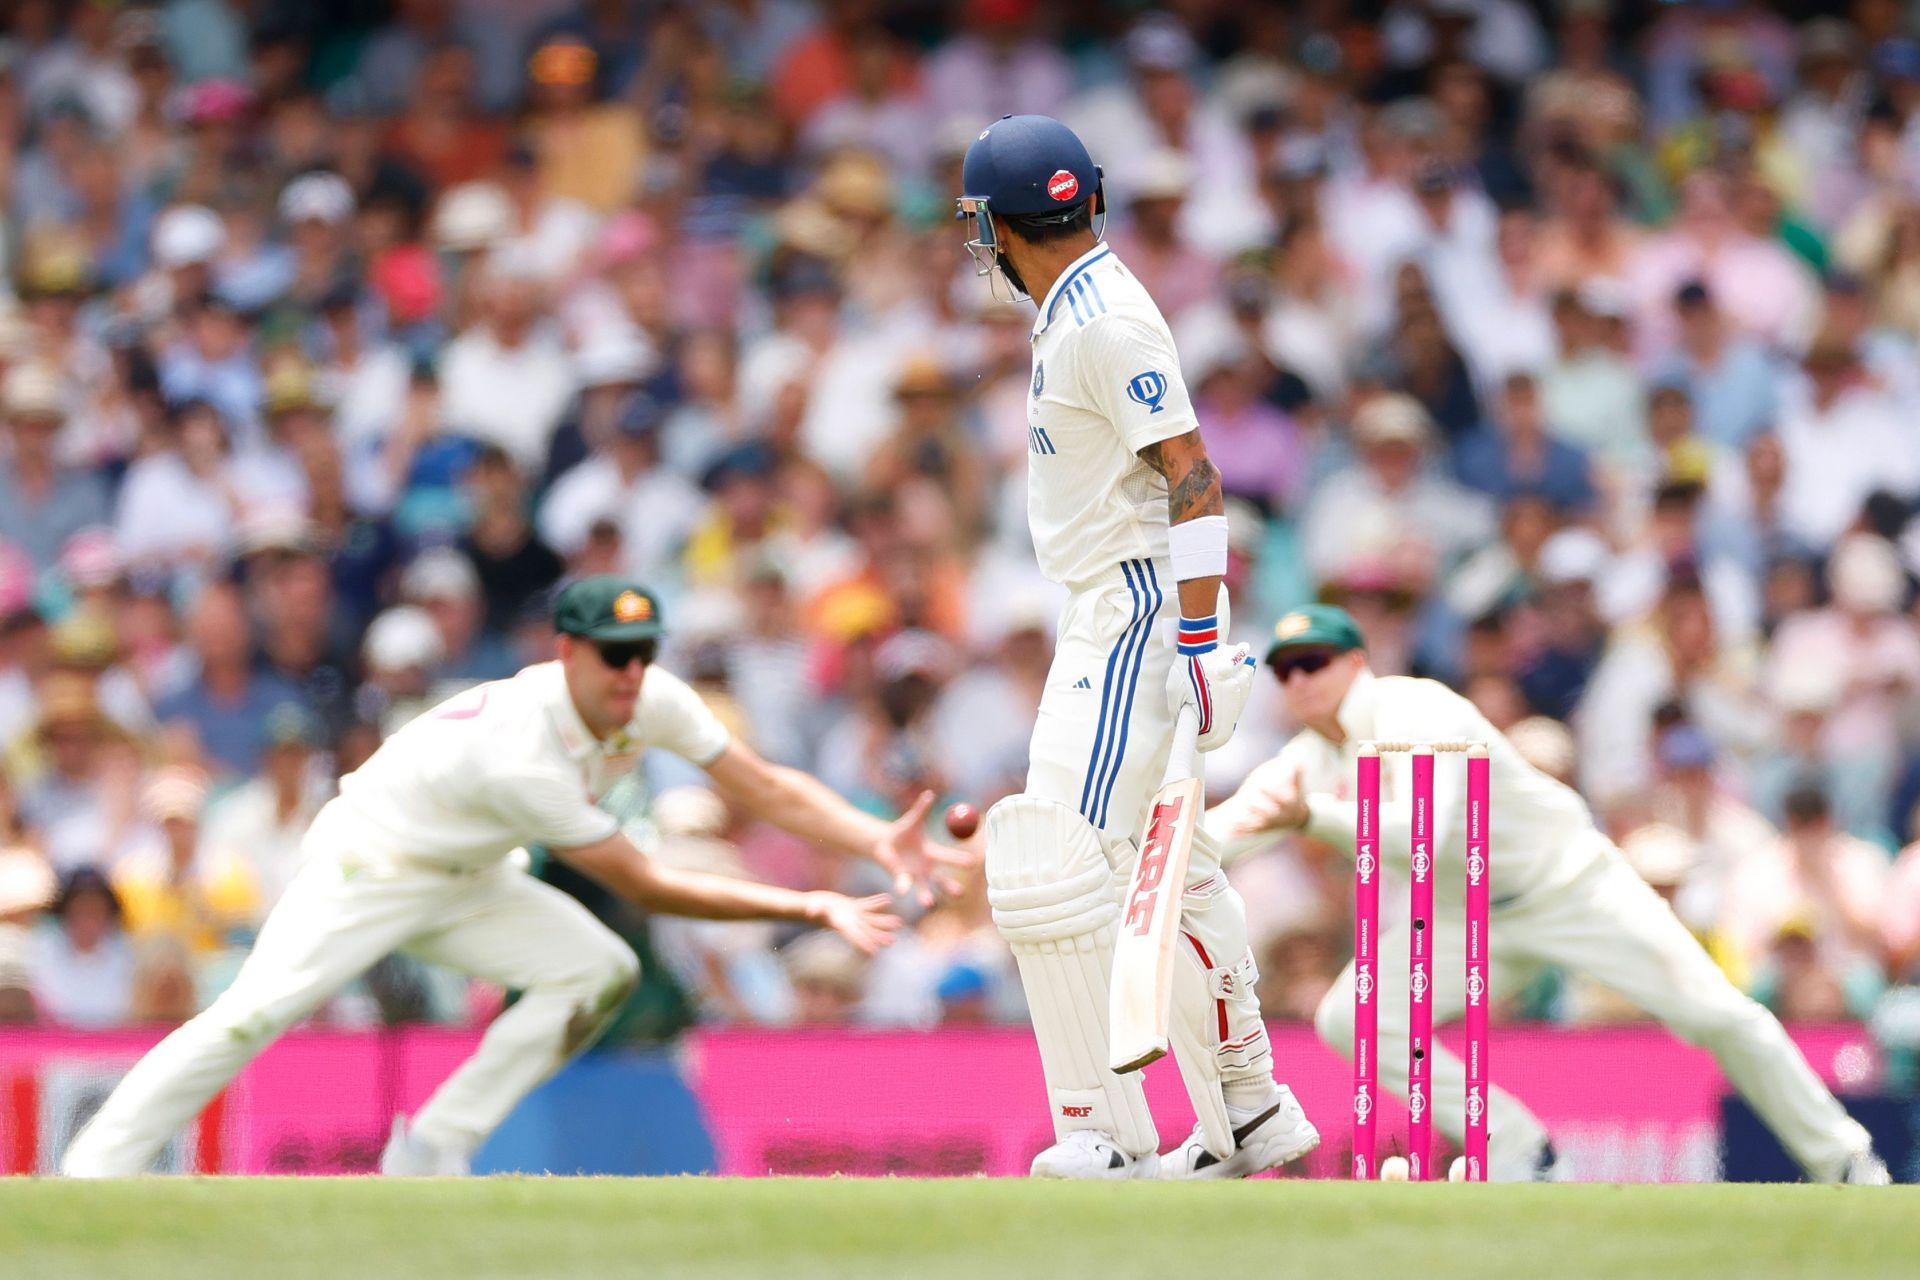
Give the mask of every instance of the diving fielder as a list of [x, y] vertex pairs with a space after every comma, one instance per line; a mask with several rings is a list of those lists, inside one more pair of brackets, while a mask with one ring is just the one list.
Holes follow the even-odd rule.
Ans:
[[[1578, 793], [1530, 766], [1470, 701], [1435, 680], [1374, 676], [1356, 623], [1339, 607], [1312, 604], [1280, 618], [1267, 657], [1293, 719], [1306, 727], [1207, 817], [1206, 827], [1237, 856], [1291, 829], [1350, 851], [1356, 834], [1353, 783], [1358, 742], [1485, 742], [1490, 750], [1492, 903], [1488, 979], [1493, 992], [1515, 990], [1549, 964], [1608, 986], [1715, 1056], [1726, 1076], [1815, 1180], [1880, 1184], [1890, 1180], [1866, 1133], [1821, 1083], [1773, 1015], [1735, 988], [1670, 909], [1597, 828]], [[1465, 756], [1443, 753], [1434, 756], [1435, 919], [1464, 919]], [[1383, 1084], [1404, 1096], [1408, 1082], [1407, 924], [1403, 921], [1382, 931], [1378, 969], [1378, 1066]], [[1549, 1174], [1554, 1154], [1542, 1125], [1516, 1097], [1496, 1085], [1489, 1097], [1489, 1176], [1514, 1182]], [[1381, 853], [1405, 868], [1409, 854], [1410, 756], [1382, 754]], [[1433, 940], [1435, 1020], [1449, 1021], [1463, 1013], [1464, 933], [1443, 927]], [[1352, 1055], [1354, 970], [1350, 963], [1317, 1008], [1316, 1029], [1328, 1046]], [[1464, 1096], [1464, 1064], [1436, 1043], [1431, 1064], [1432, 1097]], [[1435, 1120], [1456, 1144], [1463, 1140], [1464, 1114], [1439, 1106]]]
[[409, 1124], [399, 1118], [382, 1160], [383, 1173], [425, 1175], [466, 1173], [470, 1156], [528, 1092], [594, 1039], [631, 992], [640, 970], [632, 949], [572, 898], [526, 874], [507, 855], [535, 842], [649, 910], [713, 919], [776, 918], [822, 923], [867, 953], [889, 942], [898, 923], [881, 896], [856, 900], [832, 892], [801, 892], [662, 867], [642, 855], [594, 800], [649, 747], [664, 747], [705, 768], [723, 795], [752, 813], [816, 843], [872, 857], [902, 881], [938, 862], [965, 865], [966, 855], [927, 842], [920, 832], [931, 793], [891, 825], [860, 813], [808, 775], [767, 763], [730, 735], [685, 682], [651, 665], [662, 628], [657, 601], [639, 585], [608, 576], [577, 580], [556, 600], [557, 658], [460, 694], [407, 724], [341, 784], [304, 839], [305, 866], [272, 912], [235, 983], [204, 1012], [175, 1030], [134, 1067], [64, 1154], [62, 1172], [83, 1178], [145, 1173], [170, 1137], [276, 1038], [382, 957], [400, 950], [525, 993], [490, 1025], [477, 1051], [442, 1084]]
[[1190, 1093], [1229, 1156], [1209, 1152], [1202, 1129], [1163, 1159], [1138, 1077], [1108, 1070], [1109, 979], [1123, 886], [1137, 856], [1139, 827], [1166, 763], [1179, 708], [1195, 707], [1203, 752], [1227, 742], [1252, 686], [1252, 659], [1219, 643], [1216, 613], [1228, 553], [1219, 475], [1207, 456], [1166, 323], [1144, 288], [1097, 235], [1095, 217], [1105, 212], [1100, 173], [1072, 131], [1046, 116], [1006, 116], [981, 132], [965, 154], [959, 216], [972, 220], [970, 248], [984, 275], [997, 270], [1019, 294], [1038, 298], [1029, 404], [1029, 519], [1041, 572], [1070, 589], [1033, 735], [1025, 792], [998, 802], [987, 816], [986, 874], [995, 922], [1015, 954], [1030, 1007], [1057, 1141], [1032, 1161], [1036, 1177], [1242, 1177], [1307, 1154], [1319, 1139], [1288, 1090], [1273, 1081], [1270, 1047], [1258, 1013], [1243, 904], [1220, 871], [1217, 848], [1203, 836], [1196, 842], [1182, 906], [1181, 966], [1174, 980], [1172, 1044]]

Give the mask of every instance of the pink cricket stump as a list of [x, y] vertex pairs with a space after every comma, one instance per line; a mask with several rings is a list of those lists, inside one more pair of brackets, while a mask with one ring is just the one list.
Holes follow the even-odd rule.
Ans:
[[1370, 744], [1361, 744], [1356, 765], [1358, 786], [1355, 859], [1354, 978], [1354, 1068], [1353, 1179], [1370, 1182], [1375, 1175], [1377, 1079], [1377, 1003], [1376, 946], [1379, 924], [1379, 892], [1378, 819], [1380, 799], [1380, 757]]
[[1431, 969], [1433, 948], [1432, 813], [1435, 792], [1433, 751], [1429, 746], [1415, 746], [1412, 751], [1412, 798], [1410, 875], [1409, 1002], [1409, 1181], [1427, 1180], [1431, 1156], [1431, 1111], [1429, 1091], [1429, 1047], [1432, 1041]]
[[1467, 765], [1465, 1012], [1466, 1085], [1464, 1151], [1466, 1181], [1483, 1182], [1487, 1180], [1488, 1032], [1488, 946], [1490, 938], [1490, 859], [1489, 855], [1490, 763], [1486, 747], [1477, 744], [1469, 750]]

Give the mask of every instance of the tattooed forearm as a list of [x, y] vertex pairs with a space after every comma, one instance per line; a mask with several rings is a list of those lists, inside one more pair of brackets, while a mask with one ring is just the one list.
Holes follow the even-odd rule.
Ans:
[[1224, 514], [1224, 504], [1219, 471], [1209, 459], [1197, 431], [1150, 445], [1139, 451], [1138, 457], [1168, 481], [1170, 522], [1177, 524], [1202, 516]]
[[1220, 474], [1210, 459], [1200, 456], [1180, 480], [1169, 487], [1169, 513], [1171, 522], [1176, 524], [1201, 516], [1224, 514], [1224, 502]]

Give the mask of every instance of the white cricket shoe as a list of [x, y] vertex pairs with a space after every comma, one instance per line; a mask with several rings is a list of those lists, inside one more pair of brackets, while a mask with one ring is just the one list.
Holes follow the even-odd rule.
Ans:
[[1275, 1094], [1264, 1108], [1246, 1109], [1227, 1106], [1236, 1144], [1234, 1152], [1223, 1161], [1210, 1151], [1198, 1126], [1185, 1142], [1161, 1158], [1159, 1178], [1176, 1180], [1241, 1179], [1287, 1164], [1314, 1151], [1322, 1139], [1287, 1086], [1277, 1085]]
[[1139, 1157], [1132, 1156], [1119, 1146], [1111, 1135], [1096, 1130], [1076, 1130], [1035, 1156], [1030, 1169], [1030, 1177], [1087, 1180], [1124, 1180], [1156, 1177], [1159, 1156], [1151, 1152]]
[[469, 1159], [464, 1155], [429, 1144], [412, 1133], [404, 1115], [397, 1115], [394, 1119], [389, 1140], [381, 1155], [380, 1171], [383, 1176], [418, 1177], [464, 1177], [471, 1173]]
[[1869, 1148], [1850, 1156], [1844, 1168], [1841, 1179], [1844, 1184], [1882, 1186], [1891, 1185], [1893, 1180], [1886, 1163]]

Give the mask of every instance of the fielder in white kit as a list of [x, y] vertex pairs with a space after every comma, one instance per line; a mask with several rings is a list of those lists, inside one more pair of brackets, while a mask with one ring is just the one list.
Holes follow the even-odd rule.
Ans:
[[1194, 706], [1202, 752], [1228, 741], [1251, 688], [1252, 658], [1218, 642], [1219, 589], [1227, 558], [1227, 531], [1218, 473], [1207, 458], [1168, 328], [1145, 288], [1098, 238], [1094, 217], [1104, 212], [1099, 172], [1073, 132], [1046, 116], [1010, 116], [981, 132], [964, 157], [960, 216], [973, 220], [971, 249], [985, 274], [997, 270], [1019, 293], [1042, 298], [1032, 332], [1033, 372], [1029, 402], [1029, 518], [1041, 572], [1071, 589], [1032, 739], [1025, 791], [996, 803], [987, 816], [986, 875], [995, 922], [1016, 955], [1041, 1056], [1056, 1141], [1032, 1162], [1036, 1177], [1243, 1177], [1307, 1154], [1320, 1140], [1289, 1091], [1273, 1081], [1271, 1049], [1257, 1007], [1243, 904], [1220, 871], [1217, 850], [1204, 838], [1196, 843], [1182, 906], [1182, 966], [1174, 981], [1172, 1041], [1189, 1093], [1232, 1125], [1231, 1156], [1214, 1156], [1199, 1131], [1163, 1159], [1138, 1077], [1108, 1070], [1108, 996], [1122, 885], [1137, 855], [1139, 828], [1167, 761], [1177, 712]]
[[[1890, 1179], [1866, 1132], [1827, 1090], [1770, 1012], [1737, 990], [1668, 907], [1597, 828], [1579, 794], [1529, 765], [1469, 700], [1435, 680], [1374, 675], [1352, 616], [1333, 605], [1310, 605], [1280, 618], [1267, 657], [1294, 720], [1306, 727], [1206, 818], [1206, 825], [1235, 858], [1293, 830], [1350, 852], [1355, 838], [1354, 763], [1359, 742], [1484, 742], [1489, 746], [1492, 885], [1488, 979], [1493, 993], [1512, 992], [1549, 964], [1601, 983], [1640, 1006], [1684, 1039], [1713, 1053], [1727, 1077], [1816, 1181], [1885, 1183]], [[1443, 922], [1464, 919], [1465, 757], [1437, 754], [1432, 822], [1435, 850], [1434, 1014], [1438, 1024], [1464, 1013], [1464, 932]], [[1408, 1062], [1407, 923], [1383, 928], [1378, 966], [1378, 1067], [1382, 1085], [1406, 1095]], [[1489, 1097], [1489, 1175], [1496, 1181], [1549, 1176], [1553, 1152], [1542, 1124], [1510, 1091], [1495, 1085]], [[1381, 860], [1406, 867], [1409, 855], [1410, 756], [1382, 755]], [[1354, 1041], [1353, 967], [1350, 963], [1317, 1008], [1316, 1029], [1327, 1044], [1350, 1057]], [[1433, 1097], [1463, 1097], [1466, 1071], [1458, 1056], [1438, 1047], [1430, 1064]], [[1465, 1118], [1458, 1108], [1435, 1107], [1435, 1122], [1458, 1145]]]
[[528, 1092], [594, 1039], [634, 987], [640, 967], [631, 948], [573, 898], [527, 875], [508, 854], [535, 842], [649, 910], [715, 919], [782, 918], [830, 926], [865, 952], [886, 944], [899, 923], [881, 896], [856, 900], [833, 892], [803, 892], [661, 867], [641, 854], [595, 801], [649, 746], [668, 749], [705, 768], [723, 794], [740, 807], [816, 843], [875, 858], [903, 884], [938, 863], [966, 865], [967, 855], [926, 841], [921, 831], [931, 793], [891, 825], [861, 813], [805, 773], [770, 765], [731, 736], [688, 685], [651, 664], [661, 631], [658, 603], [638, 584], [603, 575], [572, 582], [556, 600], [557, 659], [477, 687], [423, 714], [389, 738], [318, 815], [304, 842], [306, 864], [271, 914], [234, 984], [205, 1011], [173, 1032], [136, 1065], [66, 1151], [61, 1170], [72, 1177], [128, 1176], [147, 1171], [170, 1137], [276, 1038], [385, 955], [400, 950], [523, 992], [522, 998], [493, 1021], [475, 1054], [453, 1072], [409, 1123], [397, 1119], [381, 1170], [396, 1174], [464, 1174], [471, 1155]]

